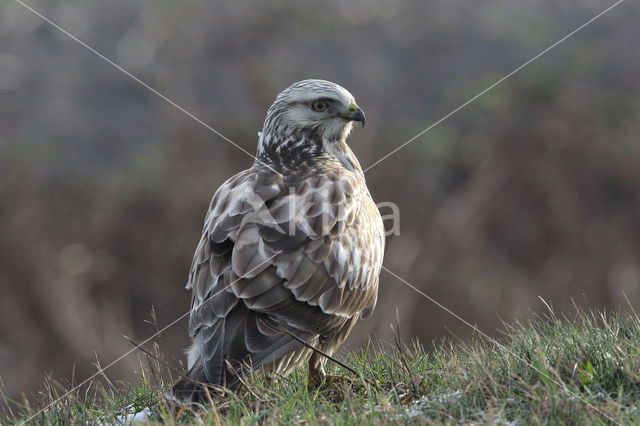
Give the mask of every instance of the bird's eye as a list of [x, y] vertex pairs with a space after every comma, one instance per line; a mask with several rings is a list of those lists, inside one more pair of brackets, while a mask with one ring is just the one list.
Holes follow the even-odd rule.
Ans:
[[312, 107], [315, 111], [320, 112], [324, 112], [328, 107], [328, 103], [324, 101], [315, 101], [314, 103], [313, 101]]

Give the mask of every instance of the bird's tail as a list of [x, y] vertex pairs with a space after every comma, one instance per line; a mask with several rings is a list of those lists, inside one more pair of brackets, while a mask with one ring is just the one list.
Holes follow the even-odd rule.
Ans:
[[182, 405], [186, 405], [205, 402], [206, 401], [204, 386], [206, 386], [206, 376], [201, 362], [197, 362], [182, 379], [177, 382], [165, 396], [169, 399], [174, 401]]

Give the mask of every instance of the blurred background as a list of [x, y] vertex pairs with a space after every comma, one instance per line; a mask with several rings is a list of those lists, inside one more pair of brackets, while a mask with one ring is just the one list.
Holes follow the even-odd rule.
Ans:
[[[8, 396], [34, 395], [46, 376], [82, 379], [95, 371], [96, 358], [104, 366], [131, 347], [122, 334], [141, 340], [153, 333], [152, 307], [160, 328], [189, 310], [190, 294], [183, 289], [210, 197], [225, 178], [251, 165], [252, 159], [13, 1], [0, 1], [0, 375]], [[625, 294], [636, 308], [640, 307], [640, 82], [640, 3], [627, 1], [366, 173], [374, 200], [395, 202], [401, 210], [400, 235], [388, 238], [385, 266], [485, 331], [497, 335], [502, 322], [545, 309], [538, 296], [570, 315], [573, 302], [599, 309], [628, 309]], [[396, 1], [370, 0], [307, 2], [124, 0], [26, 0], [33, 7], [252, 153], [266, 112], [276, 95], [292, 82], [311, 77], [333, 80], [350, 90], [367, 113], [367, 127], [355, 131], [349, 142], [365, 168], [613, 3], [593, 0], [486, 0], [481, 5], [463, 0]], [[370, 337], [388, 339], [398, 309], [404, 339], [419, 337], [426, 346], [443, 337], [469, 338], [472, 330], [383, 271], [378, 307], [373, 317], [359, 325], [346, 347], [359, 347]], [[185, 319], [162, 334], [160, 346], [169, 359], [180, 358], [188, 342]], [[111, 379], [131, 379], [139, 360], [133, 354], [106, 371]]]

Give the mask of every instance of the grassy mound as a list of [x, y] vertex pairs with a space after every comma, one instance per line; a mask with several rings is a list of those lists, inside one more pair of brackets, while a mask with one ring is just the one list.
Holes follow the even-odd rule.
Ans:
[[[142, 417], [144, 422], [225, 424], [324, 423], [354, 424], [369, 423], [522, 423], [562, 424], [609, 423], [640, 424], [640, 320], [636, 314], [605, 314], [578, 312], [574, 318], [557, 318], [551, 310], [547, 316], [536, 316], [515, 324], [506, 324], [498, 343], [480, 336], [467, 343], [442, 342], [427, 350], [417, 342], [405, 345], [397, 341], [380, 345], [371, 345], [360, 351], [344, 355], [341, 360], [357, 372], [357, 376], [339, 366], [329, 365], [332, 374], [350, 376], [351, 383], [335, 383], [310, 391], [305, 384], [305, 372], [302, 368], [288, 377], [271, 377], [259, 372], [245, 379], [245, 387], [226, 401], [216, 401], [205, 406], [185, 408], [177, 406], [162, 397], [172, 380], [166, 366], [154, 357], [139, 371], [139, 383], [111, 383], [106, 379], [75, 390], [43, 412], [33, 404], [7, 401], [0, 422], [4, 424], [28, 421], [47, 424], [92, 423], [129, 423]], [[48, 379], [39, 407], [48, 405], [70, 389]]]

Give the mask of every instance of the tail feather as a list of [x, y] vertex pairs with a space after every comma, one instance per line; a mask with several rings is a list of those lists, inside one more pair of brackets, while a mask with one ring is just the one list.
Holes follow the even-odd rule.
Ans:
[[207, 379], [201, 362], [197, 362], [182, 379], [178, 381], [166, 395], [167, 398], [176, 402], [182, 405], [187, 405], [197, 403], [201, 403], [205, 401], [205, 394], [204, 387]]
[[[254, 370], [263, 367], [274, 368], [277, 373], [286, 375], [296, 366], [304, 361], [302, 355], [308, 356], [309, 351], [296, 339], [278, 329], [278, 324], [263, 314], [250, 310], [244, 303], [238, 303], [224, 318], [218, 318], [212, 325], [202, 325], [197, 334], [194, 344], [188, 352], [191, 367], [186, 376], [174, 385], [168, 398], [182, 404], [206, 403], [207, 399], [204, 387], [208, 385], [211, 396], [223, 396], [225, 391], [235, 392], [242, 383], [242, 377]], [[310, 343], [317, 342], [317, 335], [308, 332], [294, 331], [299, 338]]]

